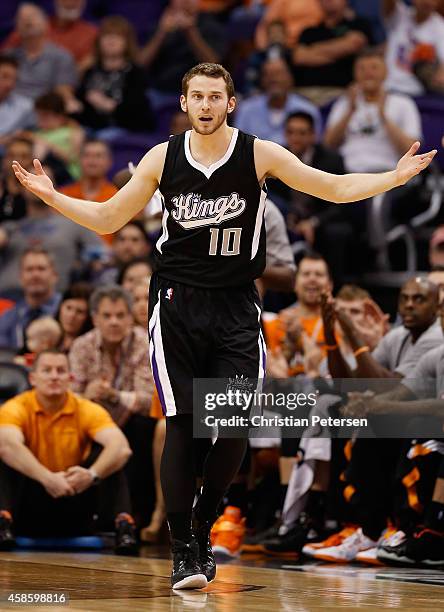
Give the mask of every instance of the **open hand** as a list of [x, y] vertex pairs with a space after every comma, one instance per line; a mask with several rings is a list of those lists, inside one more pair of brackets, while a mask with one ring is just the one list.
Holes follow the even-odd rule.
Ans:
[[33, 163], [36, 174], [29, 172], [25, 169], [16, 161], [12, 161], [12, 168], [17, 179], [23, 186], [47, 204], [52, 205], [56, 193], [51, 179], [47, 176], [42, 167], [41, 163], [38, 159], [34, 159]]
[[428, 167], [437, 152], [436, 149], [423, 154], [415, 155], [420, 146], [420, 142], [416, 141], [402, 158], [398, 162], [396, 170], [398, 180], [397, 181], [397, 185], [402, 185], [408, 182], [412, 178]]

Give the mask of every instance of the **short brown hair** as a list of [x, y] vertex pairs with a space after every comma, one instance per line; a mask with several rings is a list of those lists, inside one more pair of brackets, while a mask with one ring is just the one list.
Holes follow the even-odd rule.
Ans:
[[32, 365], [32, 370], [35, 371], [39, 362], [41, 357], [44, 355], [48, 354], [57, 355], [62, 355], [67, 358], [68, 367], [69, 369], [69, 361], [68, 356], [63, 350], [56, 348], [51, 348], [49, 349], [45, 349], [39, 352], [35, 357], [34, 361]]
[[22, 253], [20, 257], [20, 265], [22, 265], [25, 258], [29, 255], [40, 255], [45, 256], [53, 269], [55, 269], [55, 264], [53, 256], [50, 252], [43, 247], [38, 245], [34, 245], [36, 246], [31, 246], [25, 249]]
[[362, 49], [355, 59], [355, 63], [362, 59], [369, 58], [373, 58], [375, 57], [380, 59], [385, 62], [385, 57], [383, 52], [380, 47], [370, 46]]
[[313, 261], [321, 261], [325, 264], [326, 272], [331, 282], [332, 276], [330, 268], [327, 261], [323, 256], [318, 253], [314, 251], [307, 251], [299, 261], [296, 270], [296, 276], [298, 275], [301, 263], [306, 260]]
[[185, 97], [188, 91], [189, 81], [194, 77], [200, 75], [206, 76], [212, 78], [222, 78], [225, 82], [229, 99], [235, 96], [234, 84], [230, 74], [222, 65], [215, 63], [200, 63], [189, 70], [184, 76], [182, 80], [182, 93]]
[[367, 291], [356, 285], [349, 284], [343, 286], [338, 293], [336, 297], [341, 300], [346, 301], [363, 300], [370, 299], [370, 295]]

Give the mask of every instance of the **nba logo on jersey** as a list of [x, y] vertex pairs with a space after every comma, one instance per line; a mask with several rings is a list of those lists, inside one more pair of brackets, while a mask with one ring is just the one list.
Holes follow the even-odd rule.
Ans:
[[168, 288], [165, 295], [166, 299], [171, 300], [173, 296], [173, 288]]

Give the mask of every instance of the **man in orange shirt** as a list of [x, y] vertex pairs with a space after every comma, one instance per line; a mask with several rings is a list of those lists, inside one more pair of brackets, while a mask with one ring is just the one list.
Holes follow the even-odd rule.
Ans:
[[293, 376], [302, 373], [310, 374], [307, 370], [310, 366], [320, 362], [326, 355], [326, 351], [321, 312], [321, 294], [332, 291], [332, 281], [327, 263], [319, 254], [309, 254], [302, 258], [298, 265], [295, 288], [298, 300], [297, 304], [281, 311], [278, 316], [264, 316], [265, 337], [272, 357], [274, 353], [282, 351], [289, 365], [289, 375]]
[[[113, 196], [119, 190], [107, 178], [107, 174], [111, 168], [112, 162], [112, 155], [109, 147], [104, 141], [93, 139], [89, 139], [84, 143], [80, 154], [81, 176], [80, 181], [70, 184], [60, 190], [64, 194], [78, 199], [93, 200], [99, 202], [104, 202]], [[113, 235], [103, 235], [101, 236], [107, 243], [111, 243], [113, 239]]]
[[104, 408], [69, 391], [71, 378], [67, 356], [58, 350], [47, 350], [38, 355], [29, 379], [34, 388], [17, 396], [6, 402], [0, 409], [0, 549], [13, 548], [12, 516], [14, 518], [15, 532], [21, 535], [55, 537], [78, 536], [92, 533], [93, 515], [98, 511], [101, 520], [99, 501], [116, 519], [116, 554], [132, 554], [136, 551], [135, 527], [131, 516], [126, 481], [121, 469], [131, 454], [127, 440]]

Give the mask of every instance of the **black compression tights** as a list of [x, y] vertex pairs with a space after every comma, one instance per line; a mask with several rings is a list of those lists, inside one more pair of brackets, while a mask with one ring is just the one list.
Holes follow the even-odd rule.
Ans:
[[[191, 534], [191, 518], [192, 508], [196, 487], [196, 472], [193, 433], [193, 416], [188, 414], [166, 417], [166, 438], [161, 463], [161, 480], [167, 515], [172, 537], [179, 540], [189, 541]], [[204, 520], [213, 521], [216, 516], [217, 508], [230, 484], [234, 478], [242, 462], [247, 446], [247, 439], [234, 439], [219, 437], [211, 448], [204, 463], [202, 495], [199, 501], [199, 516]]]

